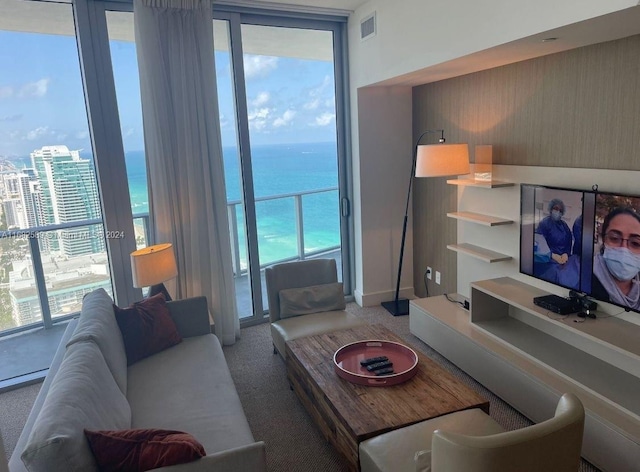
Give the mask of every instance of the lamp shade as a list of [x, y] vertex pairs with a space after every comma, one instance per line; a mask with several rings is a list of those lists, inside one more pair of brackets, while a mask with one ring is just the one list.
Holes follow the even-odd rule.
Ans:
[[430, 145], [418, 145], [417, 150], [415, 177], [433, 177], [448, 176], [466, 174], [470, 172], [469, 159], [469, 152], [467, 144], [434, 144]]
[[176, 277], [178, 273], [175, 257], [172, 244], [167, 243], [150, 246], [131, 253], [131, 262], [133, 281], [133, 287], [140, 288], [156, 285]]

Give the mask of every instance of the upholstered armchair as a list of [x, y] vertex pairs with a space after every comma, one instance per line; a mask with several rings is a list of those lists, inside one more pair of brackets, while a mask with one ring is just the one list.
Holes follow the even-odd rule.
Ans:
[[362, 442], [360, 446], [361, 472], [538, 472], [542, 471], [565, 472], [576, 472], [579, 466], [583, 435], [585, 414], [583, 405], [575, 394], [567, 393], [560, 398], [554, 417], [543, 422], [517, 430], [505, 432], [497, 423], [479, 409], [461, 411], [392, 431]]
[[345, 302], [342, 284], [338, 283], [336, 261], [332, 259], [312, 259], [275, 265], [265, 270], [265, 277], [268, 299], [274, 354], [279, 353], [285, 359], [285, 346], [287, 341], [302, 337], [315, 335], [341, 329], [345, 329], [366, 324], [356, 316], [345, 311]]

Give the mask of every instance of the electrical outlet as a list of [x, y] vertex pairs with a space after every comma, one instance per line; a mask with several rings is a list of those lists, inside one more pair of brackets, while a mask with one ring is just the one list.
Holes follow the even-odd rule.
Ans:
[[433, 273], [432, 268], [428, 266], [426, 271], [427, 275], [427, 279], [431, 280], [432, 279], [432, 275]]
[[436, 284], [440, 284], [441, 282], [441, 273], [438, 271], [436, 271], [435, 274], [435, 278]]

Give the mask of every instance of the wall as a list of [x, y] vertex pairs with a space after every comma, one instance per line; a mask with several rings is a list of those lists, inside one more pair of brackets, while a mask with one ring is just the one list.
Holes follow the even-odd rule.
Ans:
[[[493, 0], [482, 2], [460, 2], [409, 0], [399, 2], [372, 0], [359, 7], [349, 19], [348, 28], [350, 91], [354, 192], [353, 208], [356, 228], [355, 254], [356, 298], [360, 303], [373, 304], [393, 293], [397, 272], [398, 249], [392, 254], [392, 248], [398, 248], [404, 209], [404, 193], [407, 185], [405, 171], [410, 168], [413, 138], [428, 127], [414, 121], [413, 129], [406, 124], [412, 121], [410, 88], [370, 87], [384, 80], [419, 71], [425, 68], [533, 34], [635, 6], [638, 0], [585, 0], [579, 3], [542, 0], [536, 2]], [[404, 268], [402, 286], [408, 294], [411, 290], [411, 280], [422, 280], [423, 262], [416, 262], [416, 273], [412, 275], [411, 250], [409, 246]], [[360, 20], [373, 11], [377, 13], [377, 36], [364, 41], [359, 38]], [[381, 217], [369, 224], [369, 215], [378, 215], [380, 199], [369, 197], [385, 191], [385, 216], [397, 215], [401, 218]], [[446, 201], [456, 198], [439, 187], [438, 179], [430, 179], [436, 197], [444, 193]], [[382, 106], [376, 106], [376, 94], [388, 97], [383, 104], [396, 112], [387, 114]], [[446, 270], [445, 280], [455, 280], [455, 275]], [[446, 127], [443, 123], [430, 121], [431, 127]], [[428, 236], [422, 232], [416, 239], [425, 242]], [[425, 295], [419, 289], [420, 285], [415, 283], [419, 295]], [[366, 157], [360, 152], [367, 147]], [[420, 254], [421, 261], [428, 256]], [[455, 265], [454, 261], [442, 262]], [[389, 142], [388, 136], [396, 136]]]
[[[510, 165], [627, 170], [640, 170], [640, 35], [573, 50], [414, 88], [415, 125], [421, 129], [443, 126], [449, 135], [469, 144], [494, 144], [494, 163]], [[455, 210], [455, 204], [442, 208], [432, 206], [433, 196], [428, 193], [438, 192], [448, 203], [456, 188], [431, 179], [417, 179], [414, 201], [414, 239], [420, 242], [433, 235], [434, 221], [443, 223], [443, 213]], [[414, 278], [417, 295], [422, 296], [417, 271], [428, 264], [443, 264], [443, 271], [456, 273], [456, 264], [449, 255], [443, 260], [441, 253], [446, 243], [435, 248], [415, 249]], [[448, 276], [444, 291], [466, 290], [451, 284]], [[549, 182], [555, 177], [551, 168], [547, 173]]]

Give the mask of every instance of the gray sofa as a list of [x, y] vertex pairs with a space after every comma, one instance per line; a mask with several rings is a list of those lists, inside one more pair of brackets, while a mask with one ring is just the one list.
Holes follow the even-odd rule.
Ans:
[[[170, 472], [229, 471], [266, 471], [265, 444], [254, 440], [229, 371], [218, 339], [211, 334], [206, 297], [168, 302], [170, 314], [183, 338], [182, 342], [127, 367], [123, 340], [113, 313], [112, 300], [104, 290], [96, 290], [85, 297], [80, 317], [70, 322], [9, 463], [10, 472], [45, 470], [49, 472], [98, 471], [83, 430], [108, 430], [150, 428], [178, 430], [192, 434], [204, 447], [207, 456], [193, 462], [155, 469]], [[28, 470], [23, 459], [29, 464]]]

